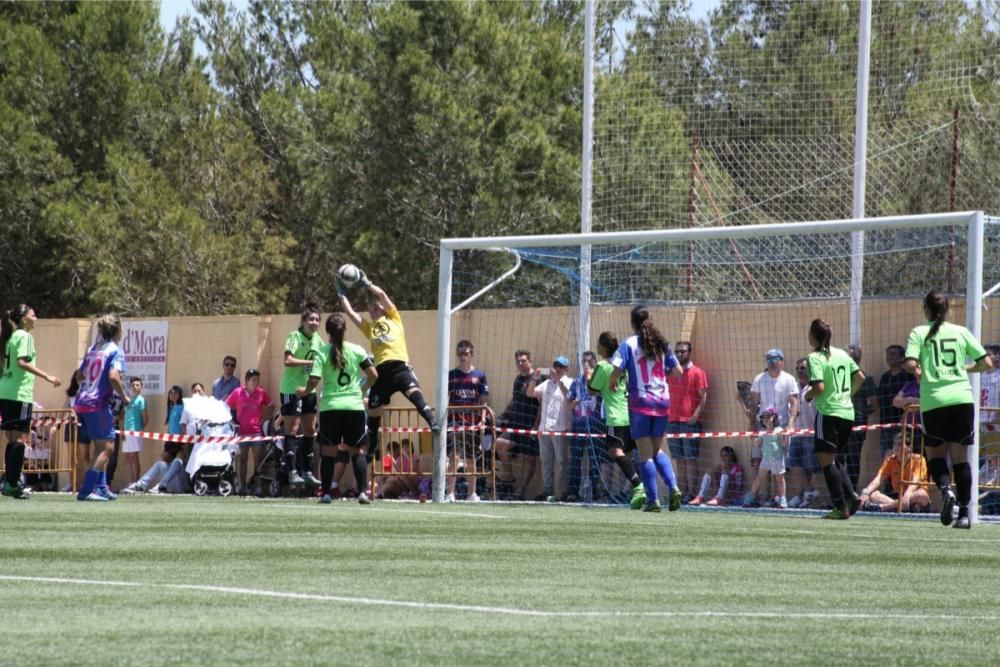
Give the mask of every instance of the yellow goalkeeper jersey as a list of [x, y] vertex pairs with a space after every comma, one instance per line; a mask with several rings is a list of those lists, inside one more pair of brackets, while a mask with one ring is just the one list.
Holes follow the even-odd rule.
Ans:
[[369, 339], [376, 366], [388, 361], [396, 360], [408, 363], [409, 359], [405, 338], [405, 333], [402, 321], [397, 309], [394, 308], [374, 322], [367, 320], [362, 320], [362, 330]]

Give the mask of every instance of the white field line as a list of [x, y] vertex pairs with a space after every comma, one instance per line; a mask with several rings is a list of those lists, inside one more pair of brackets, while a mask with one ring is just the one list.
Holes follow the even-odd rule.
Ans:
[[[382, 506], [384, 507], [373, 507], [363, 511], [394, 513], [409, 513], [425, 515], [433, 515], [451, 517], [465, 517], [499, 519], [509, 519], [512, 517], [484, 513], [472, 512], [428, 510], [393, 508]], [[332, 511], [328, 508], [317, 504], [297, 505], [282, 504], [282, 505], [261, 504], [260, 507], [268, 507], [276, 509], [296, 509], [319, 510]]]
[[114, 587], [129, 587], [219, 593], [253, 597], [340, 603], [361, 606], [378, 606], [439, 611], [452, 611], [517, 616], [561, 618], [601, 618], [634, 617], [655, 618], [786, 619], [791, 616], [821, 620], [883, 620], [888, 619], [930, 621], [957, 621], [994, 622], [1000, 619], [1000, 615], [966, 615], [918, 613], [914, 614], [839, 612], [804, 612], [800, 610], [765, 611], [646, 611], [556, 611], [399, 600], [274, 591], [236, 587], [190, 584], [172, 584], [69, 578], [0, 575], [0, 581], [62, 585]]

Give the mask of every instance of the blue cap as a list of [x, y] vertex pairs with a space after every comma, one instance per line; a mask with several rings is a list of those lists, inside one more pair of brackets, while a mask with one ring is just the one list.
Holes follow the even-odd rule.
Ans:
[[553, 366], [560, 366], [565, 368], [569, 368], [569, 361], [567, 357], [561, 355], [556, 357], [553, 361]]
[[784, 354], [782, 350], [777, 348], [769, 349], [764, 357], [768, 360], [775, 359], [779, 359], [784, 360]]

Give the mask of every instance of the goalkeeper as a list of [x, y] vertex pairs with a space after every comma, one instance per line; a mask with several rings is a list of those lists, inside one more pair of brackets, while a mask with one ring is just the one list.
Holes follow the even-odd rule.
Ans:
[[369, 340], [375, 361], [378, 378], [369, 390], [368, 411], [368, 426], [369, 450], [373, 457], [377, 451], [382, 412], [394, 393], [401, 391], [416, 408], [435, 434], [441, 431], [432, 408], [426, 404], [418, 380], [410, 366], [403, 324], [399, 312], [384, 290], [371, 282], [362, 270], [357, 283], [366, 293], [369, 320], [365, 320], [353, 309], [348, 296], [348, 287], [337, 274], [336, 283], [340, 304], [345, 314], [362, 332]]

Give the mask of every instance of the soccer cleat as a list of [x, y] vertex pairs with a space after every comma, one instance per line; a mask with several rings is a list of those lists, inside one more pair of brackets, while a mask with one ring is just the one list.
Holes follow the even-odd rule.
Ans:
[[828, 520], [846, 520], [850, 518], [850, 514], [842, 509], [835, 507], [827, 514], [822, 516], [821, 519]]
[[332, 499], [336, 500], [341, 498], [341, 492], [339, 487], [331, 488], [329, 494]]
[[480, 502], [481, 500], [480, 496], [475, 493], [473, 493], [468, 496], [467, 500], [470, 502]]
[[679, 488], [675, 487], [671, 492], [668, 503], [668, 510], [672, 512], [680, 510], [682, 499], [682, 494]]
[[801, 496], [795, 496], [787, 501], [787, 508], [798, 508], [803, 504], [803, 500]]
[[103, 487], [99, 487], [94, 491], [104, 497], [110, 501], [117, 500], [118, 495], [111, 491], [110, 487], [105, 486]]
[[332, 499], [330, 495], [328, 494], [323, 494], [319, 500], [319, 504], [330, 504], [332, 503]]
[[359, 504], [366, 505], [372, 503], [368, 496], [367, 492], [361, 492], [358, 496], [358, 500]]
[[712, 498], [705, 503], [706, 506], [711, 506], [715, 507], [720, 506], [724, 506], [725, 502], [717, 496]]
[[953, 528], [958, 529], [964, 529], [966, 530], [971, 529], [971, 523], [968, 516], [959, 516], [953, 525]]
[[646, 496], [643, 485], [641, 483], [636, 485], [633, 489], [632, 495], [630, 503], [630, 508], [634, 510], [638, 510], [642, 508], [646, 501]]
[[854, 516], [857, 512], [861, 504], [859, 496], [855, 495], [851, 495], [846, 498], [846, 503], [849, 515]]
[[305, 479], [299, 475], [297, 471], [290, 471], [288, 474], [288, 482], [290, 486], [301, 486], [305, 484]]
[[942, 506], [940, 514], [940, 520], [943, 525], [947, 526], [952, 524], [954, 520], [954, 513], [957, 502], [957, 498], [950, 487], [946, 487], [941, 490], [942, 496]]
[[658, 500], [648, 500], [642, 508], [642, 512], [661, 512], [662, 508]]
[[17, 486], [11, 485], [5, 482], [0, 492], [4, 496], [10, 497], [16, 499], [26, 500], [30, 498], [32, 494], [31, 490], [22, 486], [18, 485]]
[[688, 504], [692, 506], [698, 506], [702, 505], [704, 501], [700, 495], [696, 496], [690, 500]]
[[104, 502], [109, 502], [109, 499], [100, 494], [96, 492], [92, 492], [82, 499], [83, 501]]

